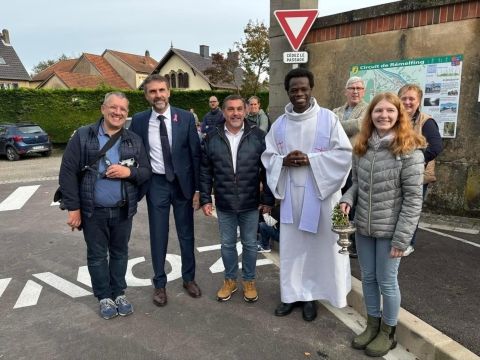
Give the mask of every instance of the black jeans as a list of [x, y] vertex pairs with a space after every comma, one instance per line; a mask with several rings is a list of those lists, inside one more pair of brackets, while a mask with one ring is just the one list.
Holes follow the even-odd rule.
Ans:
[[132, 227], [132, 218], [127, 218], [128, 205], [123, 207], [109, 208], [95, 208], [92, 217], [82, 216], [83, 232], [87, 247], [87, 264], [91, 279], [94, 295], [99, 300], [106, 298], [110, 298], [115, 299], [118, 295], [123, 295], [126, 288], [125, 276], [128, 262], [128, 244]]

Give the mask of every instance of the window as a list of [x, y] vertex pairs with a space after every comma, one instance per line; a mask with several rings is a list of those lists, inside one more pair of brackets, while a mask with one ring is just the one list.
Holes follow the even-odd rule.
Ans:
[[183, 74], [184, 73], [180, 72], [178, 74], [178, 86], [179, 88], [183, 88], [184, 87], [183, 84]]
[[0, 56], [0, 65], [6, 65], [6, 62], [4, 58]]
[[178, 87], [181, 88], [187, 88], [189, 87], [188, 74], [189, 73], [185, 73], [180, 70], [178, 76]]
[[175, 88], [177, 87], [176, 74], [174, 71], [171, 71], [170, 74], [170, 78], [171, 88]]

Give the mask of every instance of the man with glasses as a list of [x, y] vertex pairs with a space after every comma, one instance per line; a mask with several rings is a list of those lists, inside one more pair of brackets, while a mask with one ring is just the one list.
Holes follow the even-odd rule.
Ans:
[[219, 102], [216, 96], [211, 96], [209, 99], [209, 106], [211, 110], [205, 115], [202, 121], [201, 128], [201, 133], [204, 135], [211, 131], [215, 129], [216, 125], [224, 122], [223, 114], [219, 106]]
[[[345, 94], [347, 101], [343, 106], [333, 109], [333, 111], [338, 117], [352, 145], [353, 146], [356, 135], [360, 130], [363, 117], [367, 109], [368, 105], [363, 99], [365, 92], [365, 85], [363, 79], [360, 77], [355, 76], [348, 79], [345, 88]], [[352, 234], [351, 237], [352, 244], [349, 249], [351, 258], [357, 258], [354, 234]], [[342, 189], [342, 194], [346, 192], [352, 185], [352, 172], [350, 171], [346, 184]], [[349, 215], [351, 221], [353, 219], [355, 213], [353, 208]]]
[[103, 117], [96, 123], [79, 128], [70, 140], [63, 155], [59, 177], [63, 205], [68, 212], [67, 224], [73, 229], [83, 229], [87, 250], [87, 262], [94, 295], [99, 301], [101, 316], [106, 320], [118, 315], [125, 316], [133, 313], [133, 306], [125, 297], [126, 282], [125, 277], [128, 259], [128, 244], [132, 227], [132, 219], [136, 212], [139, 186], [151, 177], [151, 169], [142, 140], [139, 136], [124, 128], [128, 112], [129, 102], [122, 92], [107, 93], [101, 108]]

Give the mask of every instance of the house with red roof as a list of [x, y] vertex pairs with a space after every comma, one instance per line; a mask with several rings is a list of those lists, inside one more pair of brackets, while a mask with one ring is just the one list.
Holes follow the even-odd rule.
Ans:
[[35, 82], [37, 88], [54, 88], [58, 89], [77, 88], [96, 88], [102, 86], [106, 86], [126, 90], [138, 88], [142, 82], [153, 70], [157, 63], [154, 59], [150, 57], [148, 51], [142, 56], [110, 50], [105, 50], [103, 54], [99, 55], [84, 53], [77, 59], [66, 60], [60, 61], [44, 70], [38, 74], [31, 80]]

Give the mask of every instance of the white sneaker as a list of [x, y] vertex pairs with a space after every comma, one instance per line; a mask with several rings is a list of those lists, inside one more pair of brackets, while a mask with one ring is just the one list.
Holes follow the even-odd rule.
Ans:
[[405, 251], [404, 250], [403, 256], [405, 256], [403, 257], [408, 256], [415, 251], [414, 247], [410, 245], [409, 245]]

